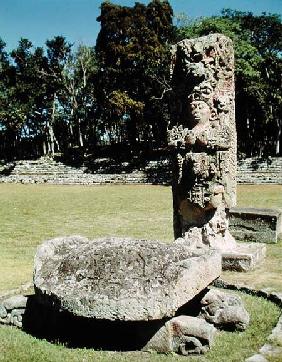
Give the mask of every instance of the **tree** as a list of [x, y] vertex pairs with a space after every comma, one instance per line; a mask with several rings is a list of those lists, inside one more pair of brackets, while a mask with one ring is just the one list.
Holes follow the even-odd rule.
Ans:
[[31, 64], [32, 54], [32, 43], [27, 39], [21, 39], [17, 49], [12, 51], [11, 55], [14, 61], [14, 64], [10, 64], [7, 57], [6, 58], [5, 66], [2, 70], [2, 86], [0, 112], [1, 122], [5, 131], [6, 149], [6, 153], [7, 157], [12, 159], [16, 157], [21, 157], [22, 148], [18, 146], [23, 136], [24, 126], [29, 116], [32, 107], [32, 99], [35, 92], [33, 85], [35, 78]]
[[0, 122], [1, 144], [1, 158], [6, 158], [8, 159], [13, 158], [15, 150], [15, 143], [17, 138], [18, 122], [18, 117], [15, 110], [14, 113], [11, 108], [14, 106], [16, 110], [18, 108], [15, 107], [15, 103], [11, 102], [13, 92], [10, 86], [11, 67], [8, 56], [7, 52], [5, 50], [6, 45], [4, 41], [0, 38]]
[[93, 140], [93, 134], [95, 134], [95, 125], [94, 117], [96, 109], [96, 102], [94, 92], [93, 80], [97, 71], [95, 53], [93, 48], [80, 44], [75, 54], [70, 54], [67, 62], [64, 68], [63, 77], [63, 82], [65, 90], [65, 97], [61, 98], [63, 110], [63, 117], [67, 120], [69, 136], [69, 147], [73, 147], [77, 146], [82, 148], [88, 145], [88, 141]]
[[125, 128], [127, 135], [123, 138], [127, 139], [133, 148], [142, 139], [147, 141], [152, 128], [154, 132], [154, 137], [159, 145], [165, 142], [166, 119], [159, 110], [159, 99], [168, 87], [169, 69], [169, 47], [174, 35], [174, 28], [172, 24], [172, 9], [167, 1], [152, 0], [147, 6], [137, 3], [132, 8], [115, 5], [105, 1], [101, 6], [101, 14], [97, 20], [101, 22], [101, 29], [98, 35], [96, 46], [96, 50], [99, 67], [97, 78], [97, 94], [100, 116], [107, 127], [119, 133]]
[[42, 73], [45, 78], [46, 84], [46, 96], [48, 103], [46, 121], [47, 150], [45, 151], [49, 154], [54, 155], [55, 151], [60, 151], [60, 145], [55, 135], [54, 128], [56, 125], [58, 110], [60, 101], [60, 97], [63, 97], [64, 87], [63, 81], [64, 77], [64, 69], [67, 63], [71, 50], [71, 44], [67, 42], [65, 38], [61, 36], [57, 36], [52, 39], [46, 41], [48, 66], [47, 71]]
[[266, 124], [267, 136], [265, 141], [269, 144], [273, 144], [275, 148], [271, 149], [277, 155], [281, 153], [282, 121], [282, 98], [279, 89], [281, 89], [281, 80], [282, 60], [281, 56], [282, 48], [282, 28], [281, 17], [276, 14], [269, 14], [263, 13], [259, 16], [255, 16], [251, 13], [247, 13], [229, 10], [225, 10], [222, 15], [229, 19], [237, 21], [239, 20], [242, 25], [243, 29], [249, 32], [249, 37], [250, 41], [256, 48], [262, 59], [260, 66], [260, 91], [264, 114], [264, 123]]

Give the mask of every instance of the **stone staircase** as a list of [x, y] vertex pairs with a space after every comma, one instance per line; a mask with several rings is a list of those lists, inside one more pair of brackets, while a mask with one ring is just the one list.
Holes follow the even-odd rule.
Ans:
[[[83, 185], [102, 184], [140, 184], [145, 183], [170, 185], [171, 175], [169, 161], [165, 159], [157, 161], [149, 161], [141, 167], [129, 170], [126, 163], [122, 164], [118, 171], [119, 165], [112, 165], [112, 173], [105, 165], [110, 165], [110, 159], [101, 159], [95, 161], [94, 173], [90, 173], [86, 167], [79, 168], [68, 166], [61, 162], [54, 161], [53, 159], [47, 157], [43, 157], [37, 160], [26, 160], [18, 161], [0, 166], [0, 183], [36, 183], [59, 184], [79, 184]], [[278, 184], [282, 184], [282, 158], [277, 157], [267, 161], [251, 158], [246, 159], [238, 162], [238, 172], [237, 177], [238, 183], [260, 184], [265, 183]]]
[[262, 184], [266, 183], [277, 184], [282, 184], [282, 157], [275, 157], [264, 160], [256, 158], [249, 158], [242, 160], [238, 160], [238, 168], [237, 177], [238, 183]]
[[[59, 184], [79, 184], [83, 185], [100, 184], [140, 184], [144, 183], [159, 184], [167, 184], [169, 179], [169, 168], [167, 165], [168, 161], [161, 162], [157, 161], [148, 162], [142, 169], [136, 169], [131, 172], [122, 171], [118, 173], [116, 172], [104, 173], [100, 164], [104, 164], [97, 160], [97, 170], [92, 173], [87, 172], [86, 166], [78, 168], [65, 165], [65, 164], [46, 157], [43, 157], [37, 160], [23, 160], [10, 163], [0, 167], [0, 183], [36, 183]], [[165, 172], [159, 172], [161, 166]]]

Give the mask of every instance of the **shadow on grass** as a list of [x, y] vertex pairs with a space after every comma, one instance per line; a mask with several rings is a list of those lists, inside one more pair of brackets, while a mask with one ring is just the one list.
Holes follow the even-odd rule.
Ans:
[[[110, 351], [132, 351], [141, 350], [156, 333], [170, 318], [165, 318], [156, 320], [142, 321], [114, 321], [103, 319], [98, 319], [76, 316], [69, 312], [43, 305], [36, 299], [36, 295], [29, 295], [25, 312], [23, 316], [23, 330], [34, 337], [47, 340], [49, 342], [62, 344], [70, 348], [89, 348], [100, 349]], [[197, 316], [200, 311], [200, 300], [206, 292], [206, 289], [196, 297], [178, 309], [175, 315], [188, 315]]]
[[140, 321], [119, 321], [101, 320], [75, 316], [68, 312], [64, 311], [58, 311], [39, 304], [33, 294], [28, 299], [27, 307], [23, 319], [23, 330], [36, 338], [45, 339], [50, 342], [63, 344], [70, 348], [91, 348], [112, 351], [132, 351], [142, 349], [148, 341], [164, 324], [168, 320]]

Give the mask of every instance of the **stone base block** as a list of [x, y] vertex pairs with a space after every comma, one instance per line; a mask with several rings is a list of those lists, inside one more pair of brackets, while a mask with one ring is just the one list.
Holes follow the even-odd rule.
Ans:
[[222, 253], [222, 270], [244, 271], [248, 271], [253, 269], [257, 266], [264, 260], [266, 253], [266, 246], [263, 244], [247, 243], [242, 244], [237, 244], [237, 247], [235, 249]]
[[282, 212], [279, 210], [270, 209], [248, 208], [236, 208], [230, 208], [229, 218], [230, 217], [229, 227], [232, 234], [236, 240], [246, 242], [275, 243], [277, 243], [278, 239], [282, 232]]

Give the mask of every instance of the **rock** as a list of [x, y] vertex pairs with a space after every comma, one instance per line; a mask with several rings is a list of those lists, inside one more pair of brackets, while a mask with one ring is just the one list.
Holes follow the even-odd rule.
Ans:
[[282, 346], [282, 317], [281, 315], [277, 324], [273, 330], [272, 331], [271, 335], [268, 337], [268, 341], [278, 344], [278, 345]]
[[256, 354], [246, 359], [245, 362], [267, 362], [267, 360], [260, 354]]
[[3, 318], [0, 318], [0, 324], [4, 324], [9, 325], [11, 320], [11, 315], [9, 314], [7, 314], [7, 316]]
[[237, 151], [236, 142], [234, 73], [234, 54], [232, 40], [221, 34], [209, 34], [209, 35], [193, 39], [184, 39], [171, 48], [173, 60], [171, 67], [172, 78], [171, 107], [170, 125], [168, 131], [168, 144], [172, 151], [172, 184], [174, 216], [174, 233], [176, 239], [181, 237], [190, 242], [191, 232], [194, 240], [197, 233], [199, 235], [197, 243], [222, 250], [233, 249], [237, 243], [228, 231], [228, 209], [236, 204], [236, 155]]
[[282, 347], [280, 346], [276, 346], [269, 344], [265, 344], [260, 348], [259, 352], [263, 355], [267, 357], [275, 359], [275, 358], [280, 357], [282, 356]]
[[5, 307], [1, 304], [0, 305], [0, 319], [3, 318], [5, 318], [7, 315], [7, 311]]
[[27, 297], [22, 295], [15, 295], [17, 296], [12, 296], [6, 299], [2, 302], [3, 306], [8, 310], [16, 309], [21, 308], [25, 308], [26, 306], [27, 301]]
[[253, 269], [259, 265], [264, 261], [266, 254], [266, 244], [248, 243], [238, 243], [236, 247], [233, 250], [223, 251], [222, 258], [222, 266], [223, 270], [229, 270], [243, 272], [249, 271]]
[[186, 243], [178, 243], [166, 244], [156, 241], [125, 239], [112, 237], [94, 240], [89, 240], [78, 236], [58, 238], [44, 242], [38, 249], [35, 259], [34, 282], [36, 297], [39, 302], [52, 307], [70, 312], [74, 315], [99, 319], [131, 321], [160, 319], [174, 316], [178, 308], [185, 304], [217, 278], [221, 272], [221, 257], [218, 251], [210, 249], [190, 250]]
[[11, 313], [10, 319], [10, 323], [13, 325], [18, 326], [16, 327], [22, 328], [22, 318], [25, 312], [25, 309], [13, 309]]
[[204, 353], [208, 351], [213, 341], [217, 329], [214, 326], [199, 318], [188, 316], [178, 316], [168, 321], [151, 339], [143, 349], [145, 351], [155, 351], [161, 353], [175, 352], [183, 355]]
[[239, 330], [241, 331], [246, 329], [249, 323], [249, 315], [243, 305], [241, 298], [238, 296], [230, 294], [220, 291], [212, 289], [205, 296], [201, 301], [202, 307], [200, 316], [210, 323], [212, 323], [216, 326], [223, 329]]

